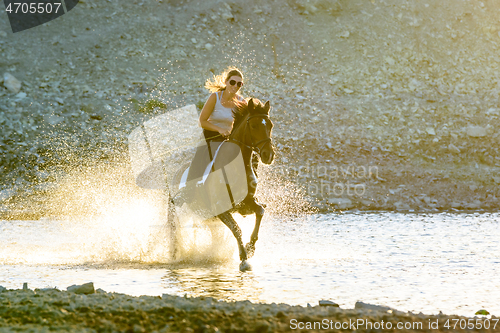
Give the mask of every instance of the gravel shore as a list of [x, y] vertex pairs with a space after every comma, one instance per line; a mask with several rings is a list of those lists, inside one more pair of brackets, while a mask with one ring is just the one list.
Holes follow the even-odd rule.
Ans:
[[[355, 309], [341, 309], [332, 302], [322, 302], [323, 306], [318, 305], [306, 307], [283, 304], [256, 304], [248, 301], [226, 302], [207, 297], [190, 298], [167, 295], [135, 297], [116, 293], [108, 293], [100, 289], [94, 290], [93, 283], [84, 285], [68, 287], [69, 292], [56, 289], [31, 289], [7, 290], [0, 286], [0, 332], [22, 331], [27, 332], [220, 332], [273, 332], [296, 331], [318, 332], [322, 331], [375, 332], [459, 332], [461, 325], [472, 325], [468, 332], [500, 332], [498, 318], [494, 316], [481, 316], [473, 318], [445, 315], [427, 315], [401, 312], [387, 307], [371, 305], [358, 302]], [[487, 324], [491, 325], [488, 329], [484, 328]]]

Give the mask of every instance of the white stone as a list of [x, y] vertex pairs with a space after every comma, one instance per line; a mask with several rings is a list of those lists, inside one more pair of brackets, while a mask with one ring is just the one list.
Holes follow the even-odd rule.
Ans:
[[426, 127], [426, 132], [430, 135], [436, 135], [434, 128], [428, 127], [427, 129]]
[[448, 146], [448, 150], [453, 153], [457, 153], [457, 154], [461, 152], [460, 149], [451, 143]]
[[207, 51], [211, 51], [213, 49], [213, 45], [209, 43], [207, 43], [205, 44], [205, 48]]
[[483, 137], [487, 135], [486, 129], [484, 127], [478, 126], [469, 126], [467, 129], [467, 135], [471, 137]]
[[4, 81], [3, 83], [6, 88], [11, 92], [15, 93], [15, 94], [19, 93], [19, 92], [21, 88], [21, 82], [14, 77], [14, 76], [9, 73], [4, 73]]
[[221, 18], [225, 19], [227, 20], [232, 19], [234, 18], [231, 12], [229, 11], [225, 11], [221, 13]]
[[316, 8], [312, 3], [307, 2], [305, 5], [306, 10], [310, 13], [313, 14], [315, 14], [318, 10], [317, 6]]
[[342, 32], [339, 36], [339, 37], [344, 38], [348, 38], [350, 36], [350, 32], [349, 31], [346, 31]]
[[49, 124], [54, 126], [58, 124], [64, 120], [65, 119], [64, 117], [60, 117], [55, 115], [46, 115], [48, 116], [44, 116], [45, 122], [46, 120]]
[[81, 285], [73, 285], [68, 287], [67, 290], [68, 292], [72, 292], [78, 294], [91, 294], [95, 293], [93, 282], [91, 282]]
[[27, 96], [27, 94], [23, 92], [21, 92], [15, 95], [16, 100], [14, 101], [19, 101], [23, 99]]
[[336, 206], [340, 209], [344, 209], [353, 207], [353, 204], [351, 200], [347, 198], [330, 198], [326, 201], [328, 201], [328, 203]]
[[403, 202], [399, 201], [394, 204], [396, 208], [396, 210], [401, 211], [409, 210], [411, 207], [407, 204]]

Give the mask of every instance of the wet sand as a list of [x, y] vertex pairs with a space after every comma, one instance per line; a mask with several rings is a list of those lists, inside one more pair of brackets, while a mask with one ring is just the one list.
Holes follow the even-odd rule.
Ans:
[[500, 332], [499, 317], [470, 318], [450, 315], [427, 315], [401, 312], [393, 309], [375, 306], [371, 310], [369, 305], [356, 305], [357, 309], [342, 309], [333, 305], [304, 307], [284, 304], [255, 304], [248, 301], [230, 302], [221, 301], [208, 297], [189, 298], [168, 295], [135, 297], [117, 293], [108, 293], [99, 289], [95, 292], [92, 284], [86, 291], [85, 288], [71, 292], [54, 289], [38, 289], [0, 290], [0, 331], [23, 331], [36, 332], [45, 331], [100, 332], [269, 332], [302, 331], [411, 332], [459, 332], [464, 325], [475, 326], [468, 332]]

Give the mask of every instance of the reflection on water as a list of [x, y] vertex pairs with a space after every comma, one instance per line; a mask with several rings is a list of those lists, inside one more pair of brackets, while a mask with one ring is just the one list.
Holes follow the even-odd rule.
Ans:
[[[390, 306], [405, 311], [472, 315], [482, 307], [496, 315], [500, 314], [500, 283], [499, 214], [407, 214], [377, 213], [351, 214], [312, 215], [298, 219], [264, 219], [255, 257], [250, 260], [254, 270], [239, 273], [236, 243], [227, 230], [193, 223], [185, 225], [183, 236], [187, 250], [182, 261], [170, 262], [166, 253], [168, 247], [160, 231], [144, 221], [140, 224], [96, 221], [92, 224], [63, 221], [0, 221], [0, 285], [10, 288], [20, 288], [23, 282], [28, 282], [31, 288], [54, 287], [64, 288], [72, 284], [93, 281], [97, 288], [134, 295], [160, 295], [164, 293], [193, 296], [209, 296], [217, 299], [316, 305], [321, 298], [333, 300], [345, 308], [352, 308], [357, 300]], [[253, 218], [239, 218], [244, 235], [247, 239], [253, 226]]]
[[177, 293], [185, 293], [192, 297], [197, 297], [202, 296], [231, 301], [247, 299], [254, 302], [262, 301], [259, 296], [263, 291], [258, 287], [258, 283], [252, 272], [239, 272], [234, 270], [234, 266], [230, 267], [225, 266], [224, 269], [218, 268], [188, 268], [167, 270], [166, 276], [162, 277], [165, 288], [174, 288]]

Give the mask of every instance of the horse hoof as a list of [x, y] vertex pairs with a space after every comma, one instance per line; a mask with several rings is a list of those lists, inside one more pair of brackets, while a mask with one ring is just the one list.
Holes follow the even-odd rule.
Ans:
[[250, 264], [245, 260], [244, 260], [240, 263], [239, 267], [240, 271], [244, 271], [251, 270], [252, 268]]
[[247, 253], [247, 257], [250, 258], [254, 255], [255, 251], [255, 243], [251, 242], [250, 242], [245, 245], [245, 249]]

